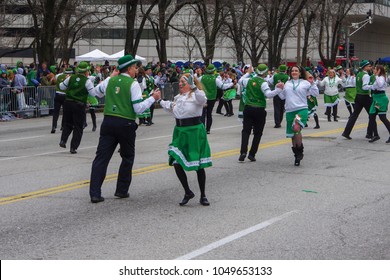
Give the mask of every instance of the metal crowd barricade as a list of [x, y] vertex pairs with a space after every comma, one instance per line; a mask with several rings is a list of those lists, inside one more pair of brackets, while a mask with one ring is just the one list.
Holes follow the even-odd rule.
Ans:
[[54, 86], [38, 86], [37, 89], [36, 103], [37, 105], [37, 112], [36, 110], [37, 117], [49, 115], [50, 110], [54, 109], [54, 100], [56, 93], [56, 87]]
[[12, 114], [16, 116], [23, 117], [33, 117], [35, 113], [36, 109], [36, 87], [25, 87], [21, 88], [17, 87], [6, 87], [1, 90], [0, 105], [0, 115], [8, 114]]
[[176, 96], [179, 92], [179, 83], [177, 82], [173, 82], [175, 83], [166, 83], [162, 86], [160, 86], [160, 89], [162, 97], [160, 98], [167, 100], [173, 100], [175, 95]]

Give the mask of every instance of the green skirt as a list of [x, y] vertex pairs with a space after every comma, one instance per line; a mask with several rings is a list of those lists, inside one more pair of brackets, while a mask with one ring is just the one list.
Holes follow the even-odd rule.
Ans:
[[210, 149], [205, 128], [203, 124], [198, 124], [191, 126], [175, 126], [173, 134], [172, 142], [169, 146], [168, 150], [169, 160], [169, 165], [176, 163], [180, 164], [184, 170], [188, 171], [197, 170], [205, 168], [212, 166], [212, 162]]
[[291, 112], [286, 112], [286, 119], [287, 123], [286, 128], [286, 137], [288, 138], [292, 138], [295, 134], [294, 130], [293, 129], [294, 121], [296, 117], [296, 115], [299, 115], [300, 119], [299, 124], [301, 126], [302, 130], [306, 125], [308, 117], [308, 109], [303, 109], [299, 110]]
[[356, 88], [346, 88], [345, 90], [345, 94], [344, 99], [349, 103], [354, 104], [356, 96]]
[[223, 95], [223, 100], [228, 101], [236, 98], [236, 89], [229, 89], [225, 91]]
[[386, 114], [388, 108], [389, 100], [385, 93], [380, 93], [378, 94], [372, 94], [372, 99], [373, 99], [369, 112], [371, 114], [376, 114], [374, 113], [382, 114]]
[[337, 94], [333, 96], [331, 96], [324, 94], [324, 103], [325, 107], [332, 107], [338, 104], [339, 102], [339, 94]]
[[147, 109], [142, 113], [141, 114], [137, 114], [137, 117], [140, 118], [146, 118], [151, 116], [151, 113], [149, 108]]
[[318, 102], [316, 97], [312, 96], [308, 96], [307, 98], [308, 108], [308, 115], [310, 116], [314, 115], [314, 114], [316, 111], [318, 107]]

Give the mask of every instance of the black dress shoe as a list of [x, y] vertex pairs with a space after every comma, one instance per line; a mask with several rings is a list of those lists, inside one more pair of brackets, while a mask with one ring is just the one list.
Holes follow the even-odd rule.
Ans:
[[52, 127], [51, 134], [53, 134], [57, 131], [55, 130], [57, 129], [53, 128]]
[[348, 135], [344, 133], [343, 132], [342, 136], [349, 140], [353, 139]]
[[207, 134], [211, 134], [210, 133], [209, 129], [208, 131], [206, 131]]
[[209, 206], [210, 204], [206, 197], [201, 197], [200, 200], [200, 204], [202, 204], [204, 206]]
[[72, 154], [76, 154], [77, 153], [76, 149], [72, 148], [70, 148], [70, 153]]
[[374, 137], [370, 139], [372, 140], [367, 141], [370, 143], [372, 143], [380, 139], [380, 137], [378, 136], [372, 136]]
[[104, 200], [104, 198], [100, 196], [101, 197], [91, 197], [91, 202], [93, 203], [97, 203], [105, 201]]
[[122, 193], [116, 192], [114, 195], [119, 198], [128, 198], [129, 197], [129, 193]]
[[320, 127], [321, 126], [317, 125], [312, 129], [319, 129]]
[[274, 128], [280, 128], [282, 126], [279, 124], [275, 124]]
[[244, 161], [246, 157], [246, 153], [242, 153], [242, 155], [241, 153], [238, 160], [241, 162]]
[[223, 113], [221, 112], [215, 112], [218, 114], [223, 115]]
[[255, 156], [249, 155], [248, 154], [248, 159], [253, 162], [257, 160], [256, 159]]
[[66, 144], [62, 139], [59, 144], [60, 147], [65, 148], [66, 148]]
[[96, 126], [93, 126], [92, 131], [95, 132], [96, 130]]
[[368, 134], [366, 134], [365, 138], [368, 139], [372, 139], [373, 136], [372, 136]]
[[179, 204], [181, 206], [182, 206], [186, 205], [189, 201], [191, 199], [195, 197], [194, 193], [189, 193], [191, 194], [185, 194], [184, 198], [183, 199]]

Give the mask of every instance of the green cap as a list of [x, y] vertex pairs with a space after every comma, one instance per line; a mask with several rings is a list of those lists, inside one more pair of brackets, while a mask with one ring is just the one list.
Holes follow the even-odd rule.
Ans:
[[367, 60], [364, 60], [360, 62], [360, 68], [362, 68], [362, 70], [365, 66], [370, 65], [372, 64]]
[[280, 73], [281, 72], [286, 72], [287, 70], [287, 66], [283, 64], [281, 65], [280, 65], [278, 69]]
[[268, 71], [268, 68], [266, 64], [261, 64], [257, 66], [256, 71], [259, 75], [263, 75], [264, 74]]
[[82, 73], [89, 71], [90, 69], [89, 63], [85, 61], [81, 61], [77, 67], [77, 72]]
[[120, 58], [119, 58], [118, 62], [118, 66], [119, 70], [122, 70], [123, 68], [131, 66], [133, 64], [140, 62], [140, 60], [136, 59], [134, 59], [132, 55], [128, 54], [130, 55], [126, 55]]
[[213, 64], [209, 64], [206, 69], [205, 72], [208, 74], [213, 74], [215, 70], [215, 66]]

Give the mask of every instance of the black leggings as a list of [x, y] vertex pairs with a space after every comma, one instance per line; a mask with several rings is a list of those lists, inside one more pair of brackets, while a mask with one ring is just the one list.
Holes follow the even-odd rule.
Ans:
[[[176, 174], [184, 189], [186, 194], [191, 194], [192, 192], [189, 187], [187, 177], [185, 172], [183, 168], [180, 164], [176, 164], [172, 165], [174, 166]], [[197, 173], [197, 177], [201, 194], [201, 197], [205, 197], [205, 190], [206, 176], [205, 171], [204, 169], [200, 169], [196, 171]]]
[[390, 123], [388, 119], [387, 118], [386, 114], [380, 114], [374, 113], [376, 114], [369, 114], [369, 126], [373, 127], [373, 132], [374, 136], [379, 136], [378, 133], [377, 126], [375, 125], [376, 123], [376, 116], [378, 115], [380, 120], [381, 120], [386, 127], [390, 135]]

